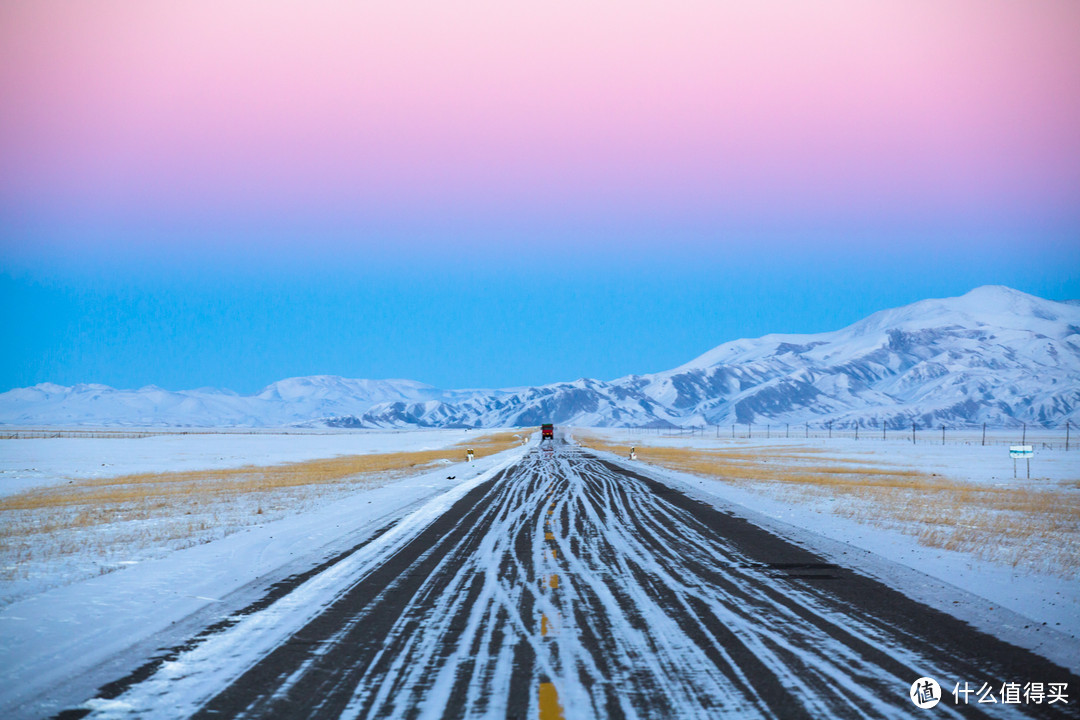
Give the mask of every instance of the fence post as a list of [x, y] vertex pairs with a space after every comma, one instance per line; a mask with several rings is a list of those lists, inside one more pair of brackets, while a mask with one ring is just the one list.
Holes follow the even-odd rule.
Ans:
[[857, 421], [855, 424], [855, 439], [857, 442], [858, 438], [858, 435], [859, 425]]
[[771, 439], [771, 425], [767, 424], [767, 439]]
[[808, 440], [808, 420], [806, 423], [806, 437]]
[[1068, 451], [1069, 449], [1069, 441], [1070, 425], [1070, 421], [1067, 420], [1066, 425], [1066, 435], [1065, 450]]
[[882, 425], [882, 437], [883, 441], [886, 440], [886, 433], [887, 423], [883, 418]]
[[732, 439], [735, 439], [735, 425], [733, 422], [732, 427]]
[[942, 434], [942, 445], [946, 444], [945, 443], [945, 426], [943, 425], [941, 426]]
[[1024, 445], [1026, 444], [1026, 422], [1024, 422], [1023, 425], [1023, 433], [1022, 440], [1021, 444]]
[[828, 432], [828, 437], [830, 440], [832, 436], [831, 433], [831, 428], [832, 422], [831, 420], [827, 422]]
[[915, 438], [916, 426], [914, 420], [912, 423], [912, 441], [914, 445], [916, 442]]
[[986, 424], [984, 421], [982, 431], [982, 446], [985, 446], [986, 426]]
[[752, 424], [748, 422], [748, 439], [752, 438]]
[[785, 439], [788, 439], [790, 436], [790, 424], [786, 424], [785, 429]]

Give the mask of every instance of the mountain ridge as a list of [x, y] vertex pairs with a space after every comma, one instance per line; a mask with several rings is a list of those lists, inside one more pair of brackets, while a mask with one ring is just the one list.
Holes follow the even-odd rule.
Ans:
[[342, 427], [496, 427], [550, 422], [587, 426], [668, 426], [776, 422], [827, 422], [864, 427], [987, 423], [998, 426], [1020, 424], [1052, 425], [1080, 418], [1080, 304], [1047, 300], [1003, 286], [983, 286], [959, 297], [921, 300], [905, 306], [878, 311], [842, 329], [814, 334], [774, 334], [726, 342], [671, 370], [604, 381], [589, 379], [507, 389], [444, 390], [412, 380], [366, 380], [324, 375], [284, 378], [247, 397], [216, 387], [174, 392], [152, 386], [122, 391], [98, 383], [67, 387], [45, 383], [0, 394], [0, 425], [133, 425], [269, 427], [291, 425]]

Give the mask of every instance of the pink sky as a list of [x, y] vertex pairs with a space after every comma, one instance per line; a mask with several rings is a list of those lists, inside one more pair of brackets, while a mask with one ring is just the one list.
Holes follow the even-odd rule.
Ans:
[[382, 2], [60, 2], [37, 0], [0, 6], [0, 158], [0, 210], [82, 218], [257, 217], [279, 214], [302, 218], [543, 217], [699, 219], [756, 222], [1012, 221], [1077, 224], [1080, 185], [1080, 4], [1072, 0], [863, 0], [727, 2]]

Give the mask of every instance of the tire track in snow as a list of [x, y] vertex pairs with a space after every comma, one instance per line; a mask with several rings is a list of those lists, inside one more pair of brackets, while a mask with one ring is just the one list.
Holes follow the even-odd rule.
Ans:
[[[743, 520], [706, 506], [646, 476], [622, 469], [568, 445], [534, 452], [497, 477], [472, 489], [440, 516], [405, 535], [372, 545], [369, 565], [353, 585], [325, 600], [325, 607], [264, 656], [252, 661], [230, 645], [225, 631], [216, 673], [203, 673], [211, 691], [196, 705], [198, 717], [469, 718], [537, 718], [556, 695], [568, 718], [678, 718], [911, 717], [910, 684], [920, 676], [976, 681], [1079, 681], [1039, 657], [997, 641], [847, 568], [838, 567]], [[188, 716], [192, 698], [170, 699], [170, 678], [181, 679], [198, 668], [182, 654], [144, 689], [137, 684], [98, 715]], [[933, 711], [943, 716], [1057, 715], [1057, 706], [953, 706], [944, 702]]]

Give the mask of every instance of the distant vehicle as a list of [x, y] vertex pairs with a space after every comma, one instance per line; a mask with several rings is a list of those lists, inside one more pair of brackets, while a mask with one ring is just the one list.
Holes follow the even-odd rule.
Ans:
[[553, 433], [554, 427], [552, 423], [541, 424], [542, 441], [545, 439], [553, 439]]

